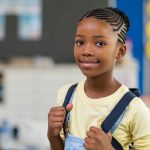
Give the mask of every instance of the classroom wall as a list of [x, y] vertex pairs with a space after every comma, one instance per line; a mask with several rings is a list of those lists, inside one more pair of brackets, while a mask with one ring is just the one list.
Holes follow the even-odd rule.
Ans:
[[90, 1], [82, 0], [72, 0], [74, 1], [67, 0], [63, 1], [57, 0], [42, 0], [42, 11], [43, 25], [42, 29], [43, 31], [43, 35], [41, 39], [33, 41], [28, 40], [24, 41], [20, 40], [17, 35], [18, 25], [18, 16], [13, 14], [11, 15], [7, 15], [6, 22], [6, 38], [2, 41], [0, 41], [0, 59], [3, 60], [10, 58], [12, 56], [35, 56], [39, 55], [46, 56], [51, 56], [54, 61], [58, 63], [63, 62], [72, 62], [74, 61], [73, 56], [73, 44], [76, 25], [78, 20], [84, 12], [88, 10], [89, 9], [100, 7], [107, 6], [107, 0], [94, 0]]

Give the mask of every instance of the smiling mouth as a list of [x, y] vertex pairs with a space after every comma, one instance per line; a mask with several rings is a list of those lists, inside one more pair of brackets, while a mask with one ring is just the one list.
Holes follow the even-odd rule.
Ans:
[[101, 62], [97, 60], [98, 61], [88, 60], [79, 60], [80, 63], [87, 64], [93, 64]]
[[96, 60], [79, 60], [80, 65], [84, 68], [87, 69], [95, 68], [100, 61], [98, 60], [94, 61]]

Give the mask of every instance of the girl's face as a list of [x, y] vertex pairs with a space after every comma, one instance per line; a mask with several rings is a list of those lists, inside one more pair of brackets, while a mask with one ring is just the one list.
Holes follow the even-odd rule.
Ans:
[[83, 73], [85, 75], [88, 77], [96, 77], [102, 75], [106, 73], [112, 73], [113, 68], [116, 62], [116, 61], [120, 55], [120, 44], [118, 44], [117, 39], [118, 39], [117, 34], [113, 31], [112, 26], [108, 23], [107, 22], [90, 17], [91, 18], [86, 18], [79, 22], [75, 38], [74, 53], [74, 55], [76, 62]]

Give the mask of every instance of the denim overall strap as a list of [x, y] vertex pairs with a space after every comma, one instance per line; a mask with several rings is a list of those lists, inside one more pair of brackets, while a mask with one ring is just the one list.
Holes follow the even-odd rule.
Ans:
[[[69, 126], [70, 112], [67, 112], [64, 123], [63, 127], [64, 133], [66, 139], [65, 140], [65, 145], [64, 150], [86, 150], [83, 145], [84, 141], [84, 140], [78, 137], [76, 137], [70, 134], [69, 131]], [[73, 96], [75, 89], [77, 86], [77, 84], [75, 84], [71, 86], [68, 91], [65, 98], [63, 106], [66, 107], [68, 103], [71, 103], [73, 98]]]
[[[122, 98], [114, 108], [111, 112], [106, 118], [102, 124], [101, 127], [105, 133], [111, 132], [113, 133], [120, 123], [127, 109], [129, 104], [132, 100], [135, 96], [136, 98], [135, 94], [134, 94], [130, 91], [128, 91]], [[117, 150], [123, 150], [123, 149], [120, 143], [113, 137], [112, 139], [112, 143], [113, 147]]]
[[[66, 95], [65, 98], [63, 105], [66, 109], [67, 104], [71, 103], [70, 102], [75, 89], [77, 86], [77, 84], [78, 83], [74, 84], [71, 86], [70, 87], [68, 90]], [[69, 118], [70, 114], [66, 111], [66, 114], [63, 126], [63, 129], [65, 137], [67, 136], [68, 128]]]

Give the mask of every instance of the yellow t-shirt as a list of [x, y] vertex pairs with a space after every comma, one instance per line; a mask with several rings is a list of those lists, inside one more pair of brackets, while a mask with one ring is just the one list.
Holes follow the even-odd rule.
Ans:
[[[70, 133], [75, 136], [79, 137], [83, 139], [86, 137], [86, 131], [88, 131], [90, 127], [91, 126], [101, 127], [101, 124], [111, 111], [117, 103], [128, 90], [128, 88], [124, 85], [123, 85], [115, 92], [111, 95], [102, 98], [96, 99], [92, 99], [87, 96], [84, 91], [84, 86], [85, 80], [83, 80], [79, 82], [75, 92], [72, 100], [73, 108], [70, 113], [70, 123], [71, 121], [70, 129]], [[150, 150], [150, 112], [149, 110], [140, 98], [134, 98], [134, 100], [132, 100], [124, 117], [120, 124], [115, 131], [113, 135], [123, 147], [125, 149], [123, 150], [127, 150], [129, 149], [129, 145], [133, 140], [134, 144], [135, 150]], [[64, 101], [65, 96], [71, 84], [68, 84], [60, 89], [58, 92], [57, 103], [58, 105], [62, 105]]]

